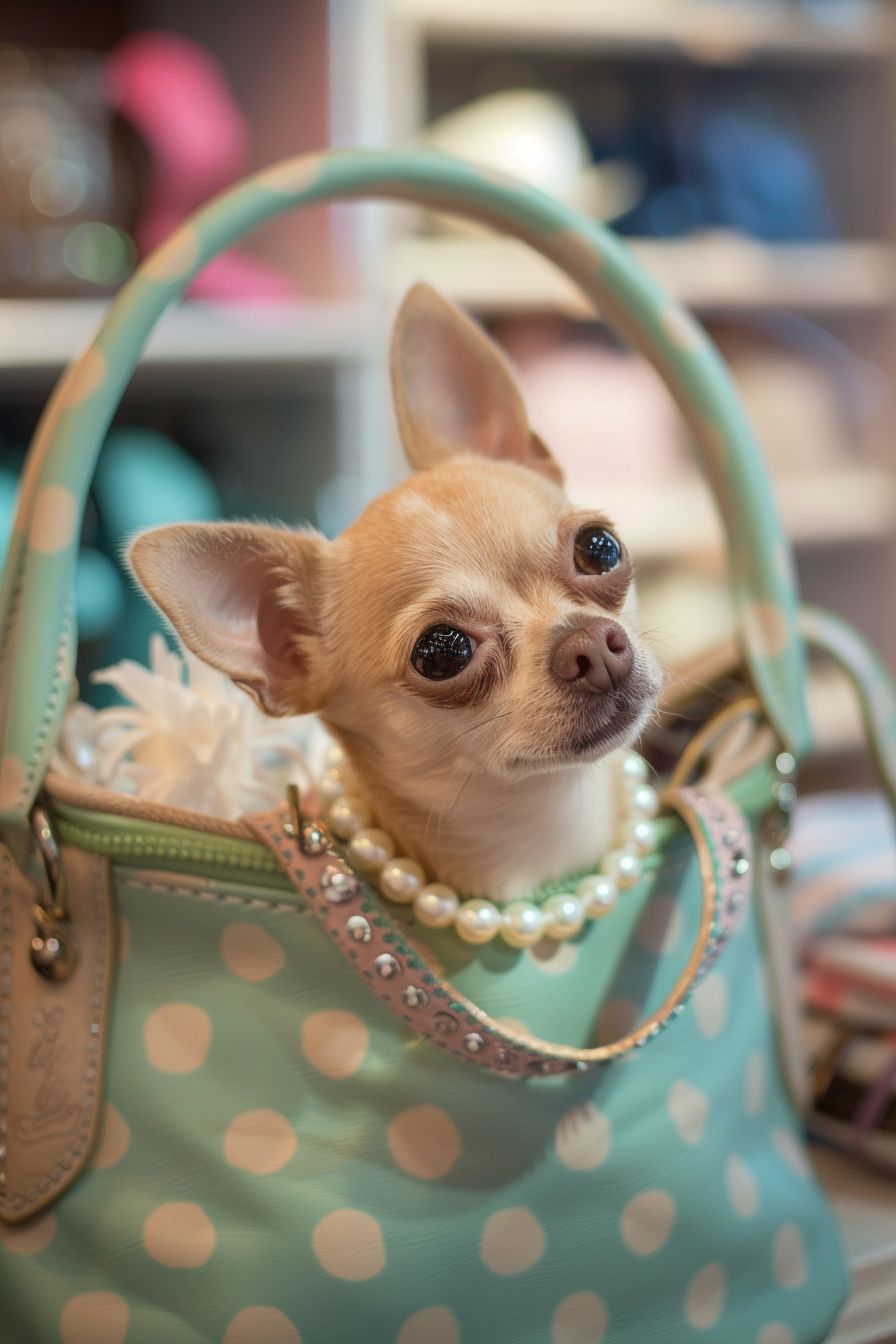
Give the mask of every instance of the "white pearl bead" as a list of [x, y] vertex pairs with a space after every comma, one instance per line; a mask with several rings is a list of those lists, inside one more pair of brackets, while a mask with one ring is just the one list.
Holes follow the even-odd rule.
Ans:
[[326, 769], [327, 768], [339, 769], [346, 761], [346, 755], [342, 747], [334, 744], [327, 748], [324, 759]]
[[583, 924], [585, 915], [583, 903], [577, 896], [571, 893], [562, 893], [551, 897], [545, 902], [542, 908], [545, 919], [545, 932], [551, 937], [558, 940], [564, 940], [574, 937], [580, 930]]
[[422, 887], [414, 898], [414, 912], [420, 923], [427, 927], [436, 928], [445, 928], [453, 923], [460, 904], [458, 897], [452, 888], [442, 883], [430, 883]]
[[374, 872], [395, 855], [395, 844], [389, 833], [381, 829], [365, 827], [359, 830], [352, 836], [348, 846], [349, 855], [357, 866], [368, 872]]
[[616, 904], [617, 888], [613, 878], [602, 874], [593, 874], [584, 878], [577, 884], [576, 894], [582, 902], [587, 918], [598, 919], [610, 913]]
[[623, 759], [622, 768], [624, 778], [627, 784], [637, 785], [647, 781], [649, 772], [646, 762], [636, 752], [627, 752]]
[[425, 874], [421, 866], [409, 857], [392, 858], [384, 864], [379, 876], [379, 883], [382, 893], [391, 901], [402, 904], [409, 904], [414, 901], [425, 881]]
[[501, 914], [492, 902], [482, 899], [472, 899], [461, 904], [455, 918], [455, 926], [460, 937], [465, 941], [472, 944], [483, 944], [494, 938], [501, 926]]
[[630, 794], [630, 805], [632, 812], [641, 814], [647, 817], [654, 817], [659, 809], [659, 797], [655, 789], [646, 784], [642, 784]]
[[333, 803], [345, 793], [345, 786], [337, 768], [327, 768], [317, 781], [317, 794], [324, 805]]
[[608, 854], [603, 861], [602, 868], [605, 875], [613, 879], [621, 890], [627, 889], [635, 885], [640, 880], [642, 868], [640, 860], [636, 854], [628, 849], [619, 849]]
[[657, 830], [654, 822], [646, 818], [635, 822], [629, 827], [627, 834], [623, 838], [623, 848], [631, 848], [637, 854], [643, 857], [653, 852], [657, 843]]
[[370, 825], [372, 818], [370, 810], [364, 799], [353, 795], [346, 794], [334, 802], [328, 812], [328, 823], [334, 834], [343, 839], [349, 839], [359, 830]]
[[503, 908], [501, 932], [505, 941], [512, 947], [529, 947], [539, 941], [545, 930], [545, 918], [541, 911], [532, 903], [520, 900], [512, 902]]

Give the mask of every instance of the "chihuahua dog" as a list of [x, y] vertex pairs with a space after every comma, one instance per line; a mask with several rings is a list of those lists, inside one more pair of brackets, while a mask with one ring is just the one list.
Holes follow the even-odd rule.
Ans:
[[468, 893], [507, 902], [543, 882], [592, 865], [612, 845], [619, 818], [614, 754], [635, 740], [652, 714], [661, 679], [655, 659], [636, 635], [632, 560], [607, 517], [569, 504], [558, 465], [529, 425], [521, 396], [503, 356], [476, 324], [426, 285], [416, 285], [400, 307], [392, 335], [391, 374], [399, 431], [414, 475], [369, 504], [354, 523], [333, 542], [316, 533], [245, 524], [165, 526], [138, 536], [130, 552], [133, 572], [187, 647], [246, 689], [269, 715], [317, 714], [344, 748], [381, 822], [430, 875]]

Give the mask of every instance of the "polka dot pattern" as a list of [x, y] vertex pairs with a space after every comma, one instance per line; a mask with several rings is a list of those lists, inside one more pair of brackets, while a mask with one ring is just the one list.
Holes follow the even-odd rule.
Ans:
[[192, 1003], [172, 1002], [163, 1005], [150, 1014], [144, 1025], [144, 1045], [147, 1058], [152, 1066], [164, 1073], [185, 1074], [193, 1072], [204, 1063], [211, 1043], [212, 1029], [211, 1019], [204, 1009]]
[[723, 1032], [726, 1026], [728, 1010], [728, 998], [725, 980], [719, 972], [713, 972], [697, 986], [692, 997], [693, 1008], [699, 1032], [707, 1040], [715, 1039]]
[[205, 1264], [213, 1254], [217, 1240], [215, 1230], [205, 1211], [196, 1203], [175, 1201], [160, 1205], [144, 1220], [142, 1236], [143, 1245], [148, 1257], [171, 1269], [191, 1269]]
[[92, 1159], [92, 1165], [95, 1170], [107, 1170], [120, 1162], [127, 1152], [131, 1139], [131, 1132], [127, 1123], [119, 1111], [108, 1102], [104, 1107], [98, 1143]]
[[756, 1344], [797, 1344], [797, 1340], [792, 1330], [783, 1324], [773, 1321], [762, 1328], [756, 1338]]
[[784, 1288], [797, 1288], [803, 1284], [807, 1276], [805, 1253], [803, 1239], [799, 1229], [793, 1222], [782, 1224], [774, 1238], [772, 1248], [772, 1266], [776, 1281]]
[[192, 225], [185, 225], [176, 231], [170, 238], [151, 254], [141, 268], [143, 277], [154, 281], [173, 282], [186, 277], [198, 262], [200, 249], [199, 237]]
[[63, 550], [73, 542], [79, 521], [77, 498], [69, 488], [49, 484], [39, 491], [35, 501], [33, 518], [29, 537], [31, 549], [42, 554], [50, 554]]
[[728, 1198], [735, 1213], [742, 1218], [752, 1217], [757, 1212], [759, 1205], [759, 1193], [756, 1179], [747, 1163], [739, 1155], [733, 1155], [726, 1161], [725, 1174], [725, 1181]]
[[603, 1302], [595, 1293], [584, 1291], [572, 1294], [564, 1299], [555, 1310], [552, 1321], [551, 1344], [601, 1344], [605, 1337], [608, 1321], [608, 1312]]
[[236, 922], [226, 926], [221, 933], [219, 941], [221, 956], [230, 971], [239, 977], [252, 982], [269, 979], [281, 970], [285, 962], [285, 953], [281, 944], [264, 929], [250, 923]]
[[780, 1128], [775, 1128], [771, 1135], [772, 1142], [780, 1157], [795, 1174], [802, 1179], [807, 1179], [810, 1173], [810, 1166], [803, 1146], [798, 1139], [791, 1131]]
[[745, 1108], [748, 1115], [755, 1116], [762, 1110], [765, 1080], [765, 1059], [763, 1053], [758, 1050], [753, 1050], [748, 1059], [745, 1073], [744, 1096]]
[[329, 1213], [316, 1224], [312, 1236], [313, 1250], [322, 1268], [334, 1277], [353, 1282], [368, 1280], [379, 1274], [385, 1266], [386, 1257], [382, 1231], [376, 1219], [366, 1212], [350, 1208], [342, 1208]]
[[297, 1140], [293, 1128], [285, 1116], [271, 1109], [256, 1109], [241, 1113], [232, 1120], [225, 1133], [223, 1146], [225, 1159], [230, 1165], [257, 1175], [267, 1175], [282, 1170], [291, 1159], [297, 1147]]
[[682, 937], [683, 919], [678, 903], [670, 896], [660, 895], [653, 898], [647, 905], [639, 923], [637, 933], [638, 941], [645, 950], [656, 956], [664, 955], [674, 950]]
[[59, 1332], [62, 1344], [124, 1344], [129, 1324], [129, 1309], [126, 1300], [118, 1294], [104, 1291], [96, 1291], [76, 1295], [67, 1302], [60, 1315]]
[[789, 630], [782, 610], [769, 601], [757, 600], [747, 606], [743, 613], [745, 627], [752, 638], [763, 650], [766, 656], [772, 658], [778, 657], [786, 651], [789, 643]]
[[545, 1234], [539, 1221], [529, 1208], [515, 1207], [499, 1211], [488, 1219], [483, 1229], [480, 1245], [480, 1255], [483, 1262], [493, 1273], [504, 1276], [520, 1274], [529, 1269], [542, 1257], [545, 1247]]
[[369, 1042], [369, 1034], [366, 1026], [357, 1015], [338, 1009], [320, 1011], [309, 1016], [302, 1025], [302, 1051], [309, 1063], [321, 1073], [332, 1079], [345, 1079], [354, 1074], [363, 1064]]
[[527, 949], [526, 955], [535, 968], [547, 975], [560, 976], [567, 974], [576, 964], [579, 954], [579, 947], [574, 942], [559, 942], [547, 937], [540, 940], [534, 947]]
[[666, 1097], [666, 1108], [683, 1142], [692, 1145], [699, 1143], [703, 1136], [706, 1126], [709, 1109], [709, 1102], [706, 1094], [686, 1081], [679, 1079], [672, 1084]]
[[53, 1211], [48, 1211], [22, 1224], [10, 1224], [0, 1221], [0, 1248], [19, 1256], [29, 1256], [38, 1254], [47, 1248], [53, 1241], [57, 1232], [57, 1222]]
[[631, 1199], [622, 1210], [621, 1227], [622, 1240], [631, 1252], [640, 1256], [652, 1255], [661, 1249], [668, 1239], [676, 1216], [675, 1202], [667, 1191], [657, 1189], [644, 1192]]
[[432, 1105], [419, 1105], [411, 1108], [397, 1116], [389, 1125], [387, 1135], [389, 1149], [397, 1166], [408, 1174], [424, 1180], [436, 1180], [448, 1174], [458, 1160], [462, 1149], [461, 1138], [455, 1123], [445, 1111]]
[[715, 1262], [705, 1266], [693, 1276], [686, 1289], [684, 1315], [686, 1320], [694, 1329], [703, 1330], [709, 1329], [717, 1323], [722, 1313], [725, 1292], [726, 1278], [723, 1266]]
[[300, 1332], [284, 1313], [276, 1308], [268, 1306], [251, 1306], [240, 1311], [231, 1320], [223, 1337], [222, 1344], [303, 1344]]
[[399, 1332], [396, 1344], [460, 1344], [460, 1331], [456, 1318], [448, 1308], [441, 1306], [432, 1306], [416, 1312], [405, 1321]]
[[289, 195], [304, 191], [313, 185], [320, 175], [322, 163], [321, 155], [311, 154], [289, 159], [263, 171], [259, 178], [259, 184], [267, 190], [280, 194]]
[[555, 1137], [555, 1146], [558, 1158], [569, 1169], [581, 1171], [597, 1168], [605, 1162], [610, 1151], [611, 1139], [610, 1123], [605, 1113], [589, 1102], [573, 1108], [562, 1117], [556, 1126]]

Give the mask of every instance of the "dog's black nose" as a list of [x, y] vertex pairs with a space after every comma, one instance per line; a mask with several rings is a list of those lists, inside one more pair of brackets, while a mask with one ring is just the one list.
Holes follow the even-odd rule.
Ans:
[[579, 682], [590, 691], [602, 693], [620, 684], [631, 672], [634, 661], [634, 653], [626, 631], [617, 622], [602, 617], [594, 620], [586, 626], [565, 635], [555, 645], [550, 658], [551, 671], [564, 682]]

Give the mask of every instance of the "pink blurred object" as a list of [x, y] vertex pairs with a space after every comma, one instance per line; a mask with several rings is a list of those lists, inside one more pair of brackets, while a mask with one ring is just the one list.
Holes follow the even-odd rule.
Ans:
[[535, 353], [515, 350], [512, 342], [508, 350], [517, 365], [531, 425], [548, 443], [565, 470], [570, 497], [583, 502], [594, 501], [603, 486], [624, 484], [645, 487], [680, 476], [686, 467], [676, 409], [656, 374], [644, 361], [626, 354], [584, 344], [569, 343]]
[[[248, 163], [249, 135], [245, 120], [217, 63], [202, 46], [176, 34], [146, 31], [125, 39], [110, 55], [106, 69], [107, 95], [112, 106], [131, 124], [148, 148], [153, 169], [143, 214], [135, 232], [140, 255], [146, 255], [167, 238], [196, 208], [244, 174]], [[192, 297], [238, 301], [275, 301], [295, 298], [295, 288], [286, 278], [237, 246], [208, 264], [188, 289]]]

